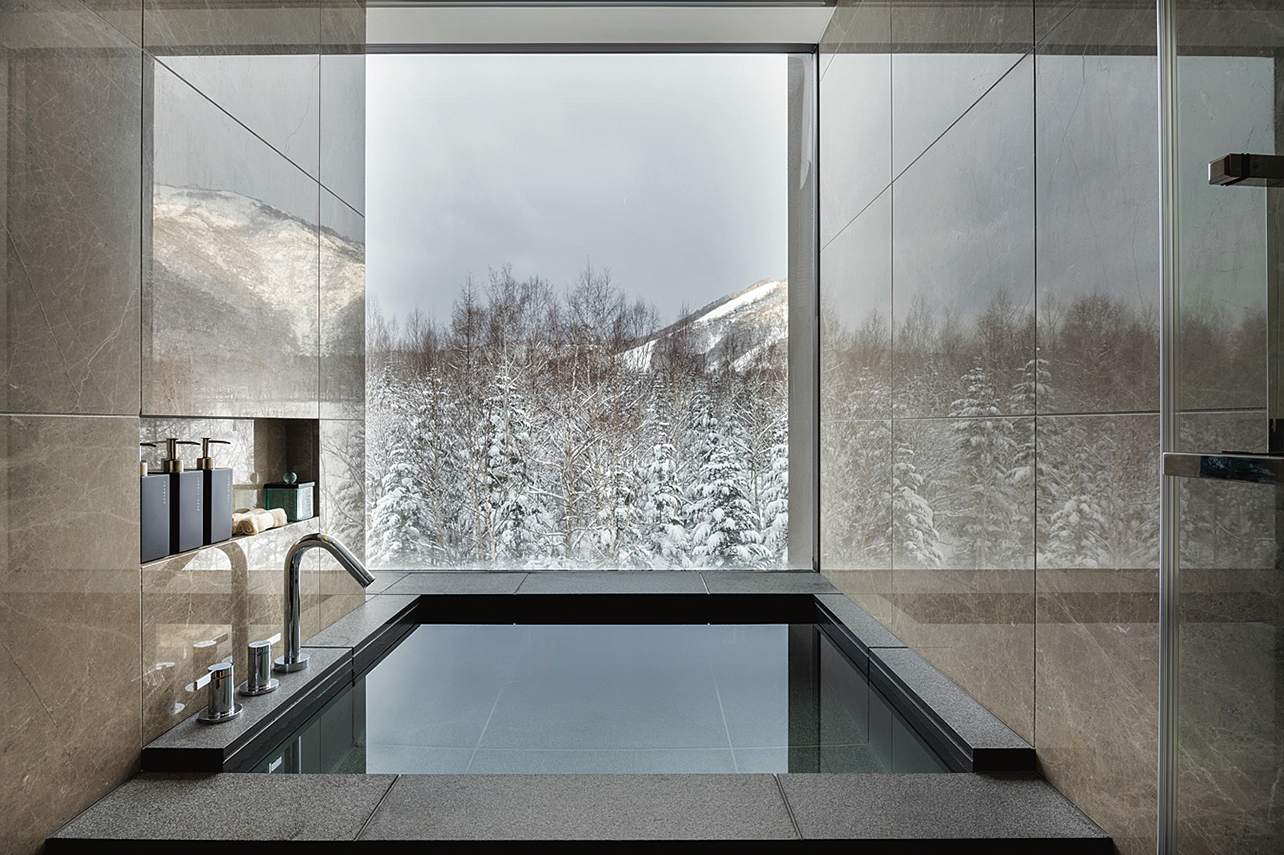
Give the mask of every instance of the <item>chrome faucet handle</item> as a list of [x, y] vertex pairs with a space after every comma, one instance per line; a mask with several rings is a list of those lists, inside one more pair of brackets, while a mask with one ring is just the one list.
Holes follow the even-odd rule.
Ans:
[[279, 681], [272, 677], [272, 659], [271, 652], [272, 638], [248, 643], [247, 655], [249, 678], [237, 689], [242, 696], [256, 696], [266, 694], [276, 690], [279, 686]]
[[234, 670], [232, 662], [220, 662], [209, 666], [209, 675], [196, 683], [198, 688], [208, 680], [209, 696], [207, 708], [198, 715], [198, 721], [205, 723], [219, 723], [227, 721], [239, 715], [244, 707], [235, 702], [234, 685]]

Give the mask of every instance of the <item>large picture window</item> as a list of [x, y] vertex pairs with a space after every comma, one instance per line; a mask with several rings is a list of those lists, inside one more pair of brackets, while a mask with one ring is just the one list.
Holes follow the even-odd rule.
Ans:
[[787, 55], [620, 54], [380, 55], [369, 57], [367, 175], [368, 380], [367, 444], [369, 553], [374, 566], [417, 568], [769, 569], [785, 566], [789, 523]]

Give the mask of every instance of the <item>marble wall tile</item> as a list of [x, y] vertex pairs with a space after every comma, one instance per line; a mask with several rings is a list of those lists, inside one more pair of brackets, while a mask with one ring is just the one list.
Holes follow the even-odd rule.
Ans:
[[0, 389], [0, 412], [138, 414], [138, 357], [135, 336], [139, 313], [139, 235], [140, 49], [78, 2], [54, 0], [47, 3], [8, 3], [0, 12], [0, 57], [6, 66], [0, 98], [5, 104], [3, 179], [0, 183], [0, 222], [4, 227], [3, 269], [0, 273], [0, 352], [4, 359], [5, 382]]
[[890, 417], [893, 412], [892, 387], [892, 272], [891, 259], [892, 241], [891, 192], [883, 192], [828, 245], [820, 251], [820, 380], [822, 421]]
[[0, 741], [0, 852], [34, 853], [45, 836], [136, 771], [140, 747], [139, 674], [133, 665], [139, 656], [138, 537], [137, 463], [133, 455], [139, 419], [38, 416], [11, 416], [0, 418], [0, 631], [0, 715], [5, 723]]
[[1042, 416], [1038, 421], [1039, 468], [1036, 487], [1038, 537], [1036, 683], [1036, 745], [1045, 775], [1065, 794], [1112, 834], [1122, 853], [1153, 853], [1157, 815], [1158, 630], [1159, 518], [1158, 490], [1159, 416], [1155, 415]]
[[1034, 482], [1020, 473], [1034, 446], [1034, 419], [896, 419], [892, 494], [894, 619], [890, 629], [1028, 740], [1033, 737], [1034, 550], [1033, 545]]
[[1040, 570], [1038, 574], [1037, 613], [1035, 740], [1042, 771], [1049, 781], [1106, 829], [1123, 855], [1150, 855], [1155, 852], [1158, 797], [1158, 569], [1130, 571]]
[[132, 42], [141, 47], [143, 43], [142, 34], [143, 0], [80, 0], [88, 7], [113, 26]]
[[1159, 210], [1154, 96], [1157, 61], [1154, 55], [1113, 56], [1107, 53], [1041, 54], [1036, 59], [1036, 102], [1038, 342], [1043, 377], [1038, 398], [1038, 412], [1158, 411], [1159, 402]]
[[364, 419], [365, 396], [365, 218], [324, 188], [321, 192], [320, 269], [320, 413], [322, 418]]
[[144, 282], [143, 375], [143, 412], [159, 415], [318, 417], [319, 288], [318, 184], [161, 65], [154, 65], [151, 224], [150, 274]]
[[338, 538], [360, 559], [365, 560], [366, 521], [365, 516], [365, 421], [335, 420], [322, 419], [320, 423], [321, 475], [319, 495], [320, 505], [321, 530]]
[[993, 2], [892, 4], [891, 30], [892, 50], [892, 174], [899, 175], [989, 90], [1031, 49], [1032, 3]]
[[[284, 560], [289, 547], [304, 534], [318, 530], [313, 519], [144, 565], [142, 572], [142, 605], [143, 743], [148, 742], [202, 708], [207, 695], [192, 688], [193, 681], [206, 673], [208, 666], [231, 655], [239, 681], [246, 673], [246, 644], [282, 632], [284, 623]], [[305, 640], [319, 630], [317, 576], [318, 559], [309, 555], [303, 578]], [[275, 657], [283, 647], [280, 641], [272, 648]]]
[[356, 0], [336, 0], [321, 7], [320, 101], [320, 182], [357, 211], [365, 213], [365, 64], [366, 14], [363, 2]]
[[[825, 247], [871, 200], [891, 183], [891, 59], [886, 45], [873, 41], [888, 32], [891, 10], [887, 4], [861, 4], [858, 20], [850, 20], [855, 30], [850, 37], [845, 33], [838, 37], [825, 64], [820, 84], [821, 113], [820, 142], [820, 247]], [[834, 27], [844, 7], [835, 11]], [[848, 20], [858, 11], [849, 7]]]
[[1144, 54], [1154, 56], [1157, 43], [1156, 4], [1153, 0], [1112, 0], [1108, 3], [1085, 3], [1080, 0], [1034, 0], [1035, 38], [1039, 52], [1074, 54], [1093, 53], [1106, 53], [1118, 56]]
[[905, 416], [976, 415], [982, 411], [1009, 414], [1034, 413], [1034, 222], [1033, 63], [1028, 57], [1013, 69], [935, 145], [893, 184], [893, 306], [895, 397]]
[[313, 178], [319, 176], [319, 69], [317, 13], [313, 8], [307, 16], [311, 30], [311, 39], [287, 52], [264, 54], [214, 54], [160, 55], [158, 60]]
[[[1177, 802], [1178, 844], [1180, 853], [1277, 851], [1284, 843], [1284, 814], [1281, 810], [1278, 778], [1284, 753], [1284, 718], [1280, 708], [1284, 678], [1284, 654], [1279, 643], [1284, 622], [1284, 587], [1281, 583], [1277, 531], [1283, 505], [1279, 489], [1261, 485], [1185, 479], [1179, 495], [1181, 534], [1178, 551], [1179, 669]], [[1245, 517], [1256, 523], [1244, 531]]]
[[285, 53], [304, 47], [315, 48], [318, 41], [320, 7], [328, 0], [265, 0], [253, 3], [213, 2], [206, 0], [142, 0], [144, 8], [143, 28], [146, 48], [155, 55], [225, 54], [230, 55]]

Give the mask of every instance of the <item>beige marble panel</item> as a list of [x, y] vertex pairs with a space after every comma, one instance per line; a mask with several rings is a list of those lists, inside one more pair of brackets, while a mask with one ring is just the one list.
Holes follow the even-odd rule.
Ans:
[[143, 412], [152, 415], [318, 417], [319, 291], [318, 184], [160, 64], [154, 66], [151, 150], [153, 162], [149, 275], [144, 283], [143, 364]]
[[893, 534], [893, 631], [1027, 740], [1033, 737], [1034, 693], [1034, 481], [1030, 474], [1034, 445], [1034, 419], [953, 419], [895, 420], [895, 473], [891, 494]]
[[[143, 675], [143, 740], [145, 744], [203, 707], [206, 693], [193, 690], [192, 681], [206, 673], [208, 666], [231, 655], [239, 683], [246, 675], [246, 644], [283, 632], [285, 554], [298, 537], [318, 529], [313, 519], [145, 565], [142, 572], [143, 624], [142, 667]], [[321, 603], [315, 569], [304, 573], [304, 639], [334, 619], [317, 620]], [[273, 648], [274, 657], [282, 649], [280, 641]]]
[[[1038, 342], [1045, 374], [1038, 401], [1038, 412], [1156, 411], [1159, 405], [1159, 184], [1153, 179], [1158, 169], [1156, 91], [1157, 60], [1153, 47], [1140, 55], [1119, 55], [1120, 47], [1154, 38], [1154, 2], [1145, 27], [1134, 6], [1074, 10], [1041, 47], [1036, 62], [1036, 103]], [[1087, 45], [1074, 39], [1093, 39]]]
[[947, 2], [897, 3], [891, 4], [892, 78], [892, 174], [898, 175], [970, 109], [1030, 50], [1032, 43], [1032, 4], [993, 0], [967, 3]]
[[1034, 741], [1044, 776], [1112, 836], [1122, 855], [1149, 855], [1155, 851], [1158, 802], [1158, 569], [1132, 571], [1068, 569], [1038, 571], [1038, 644], [1036, 648], [1036, 728]]
[[78, 2], [52, 0], [43, 3], [11, 2], [0, 8], [0, 61], [6, 66], [0, 93], [4, 109], [3, 177], [0, 181], [0, 223], [4, 233], [0, 269], [0, 352], [6, 382], [0, 385], [0, 412], [137, 414], [140, 214], [138, 190], [141, 111], [140, 51], [138, 47]]
[[1179, 673], [1177, 788], [1178, 843], [1180, 853], [1277, 852], [1284, 844], [1284, 816], [1278, 782], [1284, 763], [1284, 653], [1281, 648], [1284, 625], [1284, 587], [1278, 567], [1278, 534], [1282, 505], [1279, 489], [1264, 485], [1185, 479], [1179, 497], [1180, 533], [1178, 553]]
[[1039, 451], [1036, 688], [1036, 746], [1045, 776], [1111, 834], [1123, 854], [1154, 852], [1158, 802], [1159, 515], [1158, 492], [1159, 419], [1157, 415], [1096, 415], [1072, 417], [1041, 416], [1037, 423]]
[[138, 494], [134, 445], [138, 431], [138, 418], [3, 417], [0, 422], [0, 721], [0, 853], [34, 853], [44, 837], [136, 771], [140, 746], [139, 683]]

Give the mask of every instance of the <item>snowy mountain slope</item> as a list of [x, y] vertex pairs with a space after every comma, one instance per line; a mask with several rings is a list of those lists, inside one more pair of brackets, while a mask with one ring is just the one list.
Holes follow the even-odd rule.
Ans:
[[701, 308], [641, 341], [621, 354], [625, 364], [639, 370], [648, 370], [657, 366], [663, 354], [678, 346], [688, 354], [701, 356], [707, 365], [730, 366], [738, 370], [746, 369], [765, 356], [771, 347], [787, 340], [788, 280], [762, 280], [739, 292], [728, 295]]

